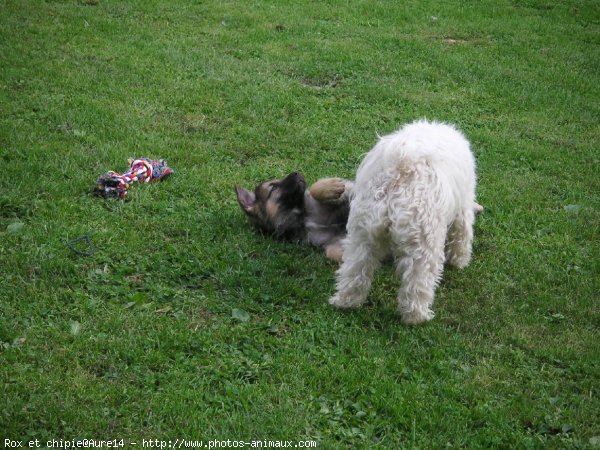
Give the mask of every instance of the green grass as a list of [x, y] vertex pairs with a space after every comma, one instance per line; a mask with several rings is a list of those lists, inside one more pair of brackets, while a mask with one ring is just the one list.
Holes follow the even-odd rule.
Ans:
[[[53, 1], [0, 0], [0, 431], [0, 439], [146, 438], [316, 440], [322, 448], [599, 448], [600, 444], [600, 124], [600, 11], [597, 1], [505, 0], [462, 2], [115, 1], [105, 0]], [[447, 270], [436, 295], [436, 320], [416, 328], [403, 327], [394, 313], [395, 283], [390, 268], [380, 271], [366, 307], [350, 314], [332, 310], [325, 301], [334, 290], [334, 266], [314, 249], [272, 241], [255, 234], [239, 210], [232, 188], [236, 182], [250, 187], [266, 178], [301, 168], [310, 182], [324, 176], [352, 177], [362, 154], [374, 144], [376, 137], [420, 116], [454, 122], [468, 135], [478, 161], [478, 198], [487, 210], [477, 221], [473, 263], [463, 271]], [[105, 201], [88, 195], [97, 176], [108, 170], [124, 170], [128, 156], [164, 157], [176, 173], [165, 183], [132, 187], [126, 201]], [[93, 257], [76, 256], [66, 242], [88, 233], [96, 249]]]

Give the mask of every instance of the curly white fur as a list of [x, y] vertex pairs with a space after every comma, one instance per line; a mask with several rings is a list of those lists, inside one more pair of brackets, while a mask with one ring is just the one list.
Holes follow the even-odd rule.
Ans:
[[337, 272], [337, 293], [328, 301], [339, 308], [354, 308], [363, 304], [369, 291], [374, 273], [384, 258], [391, 253], [395, 260], [398, 276], [403, 280], [398, 295], [398, 309], [405, 324], [417, 324], [434, 318], [432, 307], [435, 289], [441, 278], [444, 262], [460, 268], [465, 267], [470, 261], [472, 244], [476, 186], [475, 163], [469, 144], [463, 134], [451, 125], [421, 120], [404, 126], [399, 131], [383, 137], [365, 157], [359, 167], [353, 191], [347, 228], [348, 234], [343, 243], [343, 261]]

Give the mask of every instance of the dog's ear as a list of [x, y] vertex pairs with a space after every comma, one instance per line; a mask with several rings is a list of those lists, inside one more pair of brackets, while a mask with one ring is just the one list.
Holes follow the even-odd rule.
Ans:
[[254, 193], [247, 190], [241, 187], [236, 185], [235, 188], [238, 201], [239, 205], [246, 214], [250, 215], [254, 215], [254, 207], [256, 202], [256, 198]]

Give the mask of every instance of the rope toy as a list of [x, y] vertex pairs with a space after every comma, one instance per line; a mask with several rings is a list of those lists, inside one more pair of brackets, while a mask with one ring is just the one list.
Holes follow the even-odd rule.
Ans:
[[134, 182], [149, 182], [162, 181], [172, 173], [165, 160], [161, 159], [157, 160], [151, 160], [147, 158], [128, 158], [129, 170], [122, 175], [113, 171], [109, 171], [98, 178], [93, 191], [94, 194], [105, 198], [122, 198], [127, 195], [128, 189]]

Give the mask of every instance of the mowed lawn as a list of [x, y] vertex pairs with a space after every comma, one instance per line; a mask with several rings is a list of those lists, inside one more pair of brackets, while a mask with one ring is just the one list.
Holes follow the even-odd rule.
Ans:
[[[482, 1], [226, 1], [0, 0], [0, 440], [117, 439], [140, 443], [139, 439], [312, 440], [321, 448], [600, 448], [600, 7], [597, 1], [508, 0]], [[335, 265], [315, 249], [262, 237], [251, 228], [236, 202], [233, 185], [251, 186], [299, 168], [310, 183], [323, 176], [353, 177], [361, 157], [383, 135], [421, 117], [455, 123], [471, 141], [478, 165], [478, 200], [486, 209], [476, 222], [473, 263], [464, 270], [447, 270], [436, 293], [435, 320], [420, 327], [403, 327], [395, 313], [396, 282], [391, 266], [380, 270], [366, 306], [354, 312], [335, 311], [326, 302], [334, 290]], [[124, 201], [98, 199], [89, 194], [97, 177], [108, 170], [125, 171], [128, 157], [166, 158], [175, 175], [163, 183], [133, 186]], [[72, 252], [67, 242], [87, 235], [92, 246], [89, 257]]]

